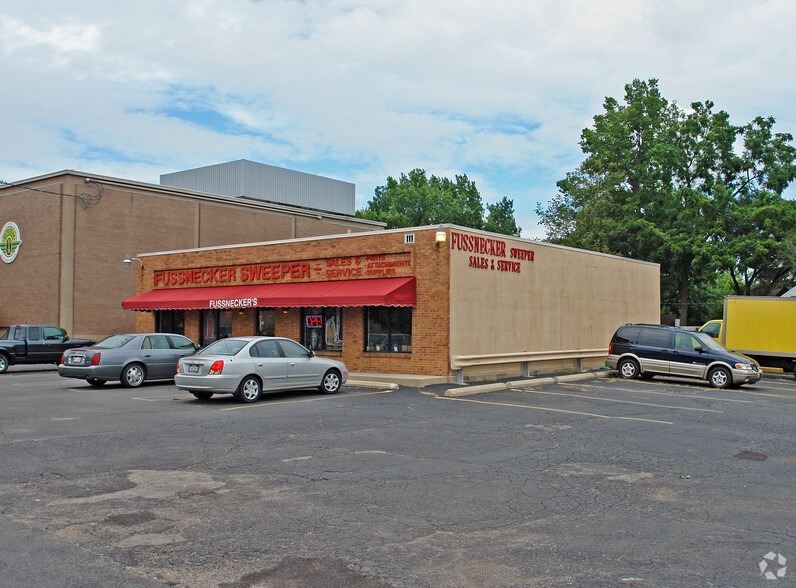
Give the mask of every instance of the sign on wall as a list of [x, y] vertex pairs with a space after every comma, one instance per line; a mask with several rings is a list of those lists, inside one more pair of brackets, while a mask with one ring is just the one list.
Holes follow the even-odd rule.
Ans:
[[515, 247], [508, 247], [506, 241], [482, 236], [461, 233], [453, 231], [451, 235], [451, 250], [457, 250], [472, 253], [469, 257], [469, 267], [481, 269], [515, 273], [522, 273], [522, 261], [534, 261], [534, 250]]
[[19, 227], [13, 222], [9, 221], [4, 225], [0, 234], [0, 256], [5, 263], [12, 263], [16, 258], [22, 243]]
[[193, 286], [235, 285], [295, 282], [325, 280], [346, 280], [366, 278], [399, 277], [410, 275], [412, 267], [411, 253], [406, 252], [384, 254], [333, 257], [313, 260], [235, 265], [216, 267], [184, 268], [153, 271], [153, 284], [156, 289]]

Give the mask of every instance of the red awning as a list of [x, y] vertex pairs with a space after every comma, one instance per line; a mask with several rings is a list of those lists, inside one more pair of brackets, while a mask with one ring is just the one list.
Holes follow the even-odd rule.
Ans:
[[253, 285], [239, 286], [153, 290], [122, 301], [122, 308], [130, 310], [203, 309], [236, 309], [252, 307], [300, 307], [321, 306], [332, 307], [355, 306], [416, 306], [416, 289], [414, 277], [404, 278], [384, 278], [344, 281]]

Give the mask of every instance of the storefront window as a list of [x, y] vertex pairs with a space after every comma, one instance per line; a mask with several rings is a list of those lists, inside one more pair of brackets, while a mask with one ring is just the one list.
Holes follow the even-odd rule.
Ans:
[[233, 311], [207, 310], [203, 310], [201, 314], [201, 344], [203, 347], [216, 340], [230, 337], [232, 333], [232, 329]]
[[275, 336], [275, 313], [274, 309], [270, 309], [258, 308], [257, 313], [255, 331], [258, 336]]
[[330, 308], [314, 307], [312, 308], [304, 308], [302, 312], [302, 342], [308, 348], [314, 350], [321, 350], [342, 351], [342, 308]]
[[365, 337], [366, 345], [365, 350], [371, 352], [410, 353], [412, 349], [412, 312], [410, 307], [366, 307], [366, 330]]
[[155, 330], [159, 332], [180, 334], [184, 334], [185, 319], [183, 310], [159, 310], [155, 312]]

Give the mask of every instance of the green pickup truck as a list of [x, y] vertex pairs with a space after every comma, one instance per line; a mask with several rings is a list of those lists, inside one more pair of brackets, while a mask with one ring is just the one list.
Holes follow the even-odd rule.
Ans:
[[5, 373], [10, 365], [21, 364], [58, 364], [64, 351], [73, 348], [93, 345], [95, 341], [69, 338], [64, 330], [59, 327], [50, 325], [33, 325], [17, 324], [9, 327], [4, 334], [0, 336], [0, 374]]

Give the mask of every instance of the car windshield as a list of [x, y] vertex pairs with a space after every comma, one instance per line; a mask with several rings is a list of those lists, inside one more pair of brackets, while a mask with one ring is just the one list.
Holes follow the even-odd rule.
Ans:
[[230, 339], [222, 339], [212, 343], [207, 347], [201, 350], [197, 355], [218, 355], [233, 356], [238, 353], [247, 345], [248, 341], [244, 340]]
[[699, 341], [703, 348], [714, 351], [720, 351], [727, 352], [727, 349], [722, 346], [718, 343], [712, 337], [707, 334], [703, 332], [692, 333]]
[[95, 345], [96, 347], [109, 348], [120, 348], [125, 345], [135, 337], [135, 335], [113, 335], [101, 341]]

